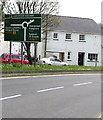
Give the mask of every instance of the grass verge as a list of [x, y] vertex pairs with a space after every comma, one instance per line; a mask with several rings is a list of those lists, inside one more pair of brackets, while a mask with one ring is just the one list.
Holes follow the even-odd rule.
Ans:
[[29, 71], [34, 71], [49, 70], [103, 70], [103, 67], [94, 67], [80, 66], [52, 66], [48, 65], [36, 64], [36, 67], [35, 67], [32, 65], [28, 65], [14, 64], [0, 64], [0, 68], [1, 67], [3, 72], [10, 71], [24, 71], [22, 72]]

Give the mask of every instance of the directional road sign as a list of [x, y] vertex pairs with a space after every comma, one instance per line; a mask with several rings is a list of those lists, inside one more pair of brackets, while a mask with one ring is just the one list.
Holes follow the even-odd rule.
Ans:
[[19, 41], [28, 42], [41, 42], [41, 15], [39, 14], [14, 14], [10, 15], [9, 14], [5, 15], [5, 21], [4, 36], [5, 36], [4, 39], [6, 41], [12, 41], [21, 42]]

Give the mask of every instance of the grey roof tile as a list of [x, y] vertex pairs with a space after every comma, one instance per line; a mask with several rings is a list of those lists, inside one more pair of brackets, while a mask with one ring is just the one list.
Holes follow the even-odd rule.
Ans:
[[100, 34], [101, 33], [101, 29], [99, 25], [92, 19], [86, 18], [73, 17], [65, 16], [60, 16], [60, 21], [61, 21], [58, 27], [55, 28], [55, 30], [65, 31], [70, 32], [85, 33], [96, 34]]

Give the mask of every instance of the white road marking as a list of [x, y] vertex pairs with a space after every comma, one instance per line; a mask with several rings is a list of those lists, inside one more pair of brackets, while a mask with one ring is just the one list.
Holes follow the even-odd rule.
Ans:
[[51, 88], [39, 90], [36, 92], [42, 93], [40, 92], [45, 92], [54, 90], [63, 89], [64, 87], [65, 86], [60, 86], [62, 87]]
[[91, 84], [94, 82], [86, 82], [88, 83], [83, 83], [75, 84], [72, 86], [78, 86]]
[[1, 98], [0, 97], [0, 101], [4, 100], [11, 99], [23, 96], [20, 94], [17, 95], [12, 96]]

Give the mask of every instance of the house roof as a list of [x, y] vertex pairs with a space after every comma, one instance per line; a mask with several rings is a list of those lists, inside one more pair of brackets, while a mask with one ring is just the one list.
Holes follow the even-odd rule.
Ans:
[[55, 30], [66, 31], [70, 32], [85, 33], [96, 34], [100, 34], [101, 33], [101, 29], [99, 25], [92, 19], [86, 18], [73, 17], [65, 16], [60, 16], [60, 22], [59, 26], [55, 28]]

